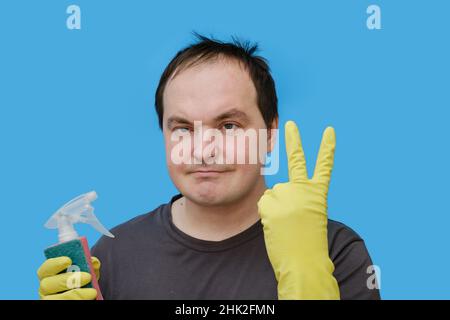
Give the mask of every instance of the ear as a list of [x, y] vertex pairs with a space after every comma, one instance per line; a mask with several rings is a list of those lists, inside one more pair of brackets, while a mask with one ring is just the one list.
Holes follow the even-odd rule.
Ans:
[[278, 132], [278, 117], [277, 117], [273, 120], [267, 135], [268, 139], [268, 144], [269, 148], [268, 148], [267, 152], [271, 152], [273, 149], [275, 145], [276, 139], [277, 138], [276, 136]]

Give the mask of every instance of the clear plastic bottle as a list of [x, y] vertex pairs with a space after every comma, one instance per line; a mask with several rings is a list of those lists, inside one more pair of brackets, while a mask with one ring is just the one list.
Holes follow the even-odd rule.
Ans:
[[94, 288], [98, 291], [97, 300], [103, 299], [96, 275], [95, 275], [91, 260], [91, 255], [86, 237], [80, 237], [73, 226], [76, 223], [84, 223], [89, 224], [102, 234], [114, 238], [114, 237], [100, 222], [93, 213], [94, 209], [91, 205], [91, 202], [97, 199], [97, 195], [95, 191], [91, 191], [75, 198], [68, 202], [55, 212], [46, 223], [45, 227], [51, 229], [58, 229], [58, 233], [59, 243], [45, 249], [44, 253], [47, 259], [63, 256], [67, 256], [72, 259], [72, 266], [67, 269], [66, 272], [75, 271], [89, 272], [92, 277], [92, 282], [83, 287], [89, 287]]

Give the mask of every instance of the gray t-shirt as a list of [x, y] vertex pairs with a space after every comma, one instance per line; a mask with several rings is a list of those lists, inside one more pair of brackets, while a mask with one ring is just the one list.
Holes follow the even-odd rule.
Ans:
[[[177, 195], [169, 202], [146, 214], [138, 216], [112, 229], [115, 238], [102, 237], [91, 250], [92, 254], [101, 260], [101, 276], [99, 281], [104, 299], [277, 299], [277, 282], [266, 251], [261, 220], [233, 237], [220, 241], [207, 241], [194, 238], [182, 232], [172, 223], [171, 204], [182, 195]], [[352, 230], [343, 224], [329, 219], [328, 229], [329, 252], [335, 267], [334, 275], [339, 283], [341, 299], [380, 299], [378, 289], [368, 289], [367, 282], [369, 275], [366, 270], [372, 263], [363, 240]]]

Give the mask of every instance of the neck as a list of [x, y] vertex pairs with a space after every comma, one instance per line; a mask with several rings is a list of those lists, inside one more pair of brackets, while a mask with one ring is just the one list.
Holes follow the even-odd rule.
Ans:
[[256, 186], [248, 194], [244, 196], [238, 201], [229, 204], [217, 206], [202, 206], [184, 197], [177, 200], [172, 204], [172, 220], [176, 227], [185, 233], [195, 238], [204, 240], [215, 241], [220, 241], [233, 236], [247, 229], [258, 221], [260, 217], [258, 212], [257, 203], [267, 187], [264, 182], [264, 179], [260, 179]]

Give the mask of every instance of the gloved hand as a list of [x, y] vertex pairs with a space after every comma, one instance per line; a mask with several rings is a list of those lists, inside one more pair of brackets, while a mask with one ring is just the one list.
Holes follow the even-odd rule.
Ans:
[[[65, 270], [73, 264], [69, 257], [58, 257], [56, 258], [47, 259], [40, 267], [37, 272], [38, 277], [40, 281], [39, 295], [42, 300], [94, 300], [97, 296], [97, 290], [93, 288], [81, 288], [83, 286], [89, 283], [92, 277], [88, 272], [75, 272], [59, 273]], [[68, 288], [68, 277], [79, 276], [80, 282], [80, 288], [72, 289]], [[100, 276], [100, 261], [93, 256], [91, 262], [98, 280]]]
[[313, 178], [308, 180], [306, 164], [299, 133], [297, 127], [293, 121], [288, 121], [285, 126], [285, 135], [289, 172], [289, 182], [277, 184], [271, 189], [267, 189], [257, 204], [264, 230], [266, 248], [278, 282], [278, 299], [340, 299], [338, 284], [333, 275], [334, 267], [328, 253], [327, 224], [327, 200], [328, 188], [334, 159], [335, 139], [335, 133], [333, 128], [329, 127], [324, 131]]

